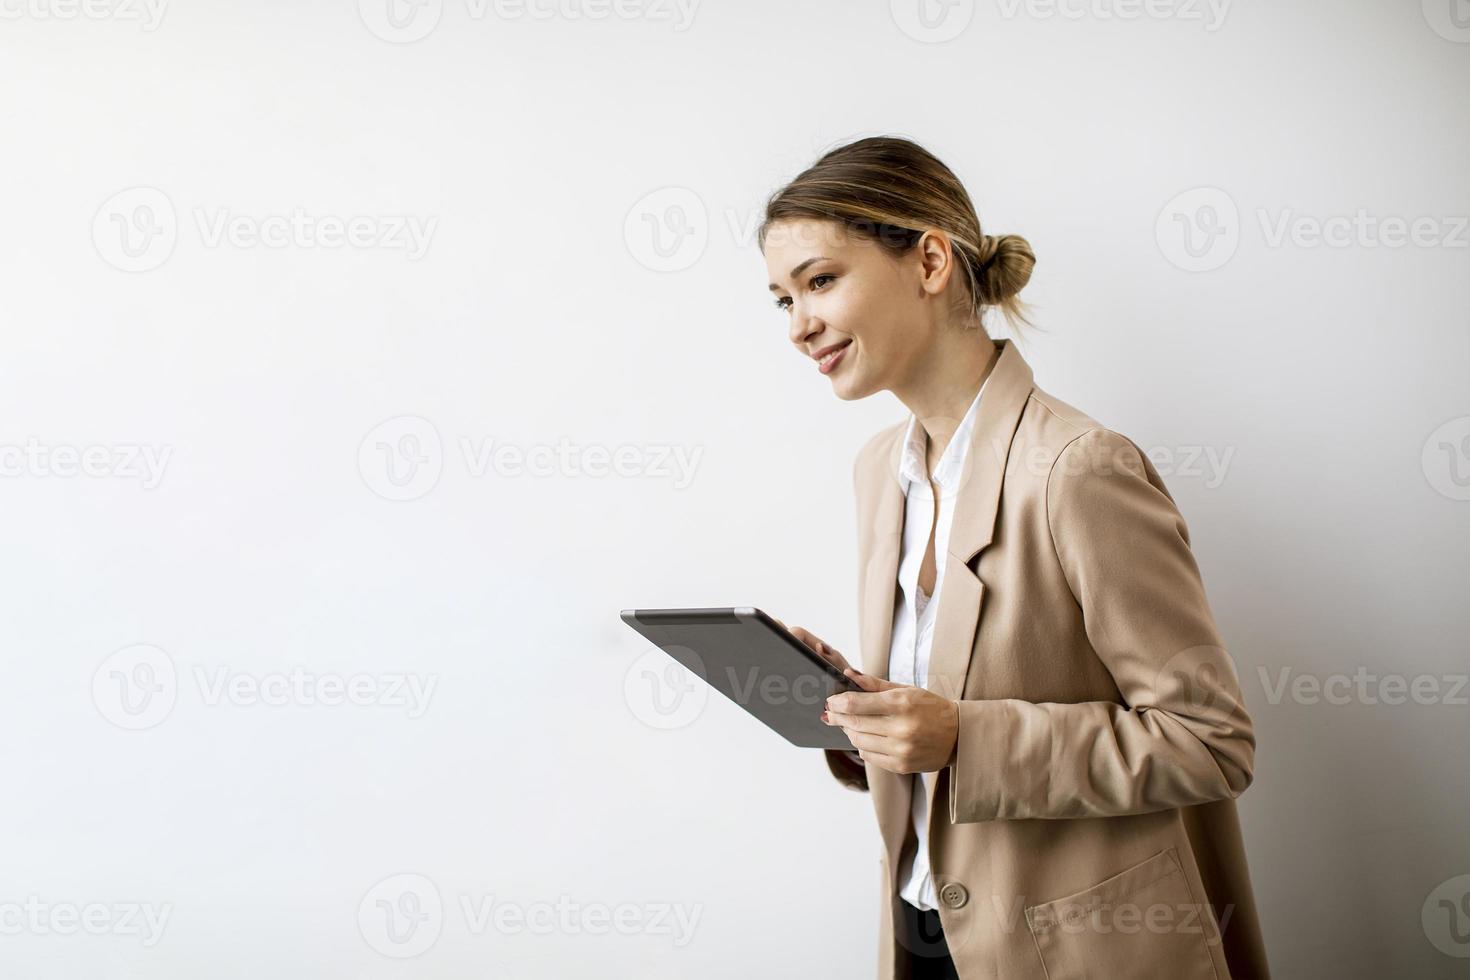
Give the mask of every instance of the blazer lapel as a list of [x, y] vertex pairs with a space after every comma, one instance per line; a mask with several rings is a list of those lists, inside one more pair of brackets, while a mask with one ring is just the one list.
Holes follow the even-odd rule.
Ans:
[[992, 542], [1010, 444], [1034, 384], [1031, 369], [1010, 340], [1006, 340], [980, 401], [968, 451], [957, 489], [943, 488], [942, 504], [954, 508], [931, 646], [925, 689], [954, 700], [962, 697], [980, 614], [984, 586], [969, 564], [977, 554]]
[[[876, 503], [872, 517], [871, 551], [864, 559], [862, 618], [859, 631], [860, 655], [864, 673], [887, 679], [895, 600], [897, 589], [896, 577], [899, 562], [905, 501], [899, 475], [898, 452], [890, 448], [887, 465], [875, 469], [879, 485], [876, 495]], [[901, 432], [894, 444], [901, 449]]]
[[[1001, 352], [982, 396], [958, 488], [945, 488], [942, 503], [955, 507], [925, 688], [947, 697], [960, 698], [979, 618], [983, 586], [968, 564], [992, 540], [1007, 455], [1019, 419], [1033, 386], [1033, 373], [1010, 339], [998, 342]], [[878, 484], [865, 495], [873, 504], [869, 555], [860, 556], [864, 566], [862, 614], [859, 635], [862, 669], [871, 675], [887, 679], [905, 502], [899, 469], [906, 426], [898, 426], [883, 454], [884, 465], [867, 469], [865, 478]]]

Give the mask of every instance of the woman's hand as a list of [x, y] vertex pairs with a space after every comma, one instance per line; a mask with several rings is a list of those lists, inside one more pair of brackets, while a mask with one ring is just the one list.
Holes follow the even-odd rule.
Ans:
[[823, 722], [841, 726], [864, 761], [898, 774], [936, 771], [953, 763], [957, 743], [959, 708], [956, 702], [919, 687], [899, 684], [864, 674], [849, 667], [845, 674], [863, 689], [859, 692], [841, 692], [828, 697]]
[[841, 653], [827, 645], [822, 640], [803, 628], [794, 626], [788, 626], [778, 618], [771, 617], [780, 625], [815, 652], [831, 663], [840, 671], [857, 670], [845, 658]]

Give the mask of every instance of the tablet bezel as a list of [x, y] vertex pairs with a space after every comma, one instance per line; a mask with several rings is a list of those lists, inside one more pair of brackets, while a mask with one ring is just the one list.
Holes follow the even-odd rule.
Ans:
[[[715, 667], [727, 670], [740, 667], [722, 656], [719, 646], [674, 642], [660, 631], [670, 626], [684, 627], [710, 625], [756, 627], [781, 640], [785, 647], [796, 651], [804, 668], [816, 667], [815, 674], [828, 683], [822, 698], [844, 691], [863, 690], [839, 669], [809, 647], [758, 606], [735, 607], [662, 608], [622, 609], [619, 617], [638, 633], [692, 673], [793, 745], [804, 748], [856, 750], [840, 727], [827, 725], [820, 720], [821, 704], [813, 704], [809, 721], [804, 715], [778, 717], [780, 712], [770, 707], [765, 711], [755, 710], [707, 675], [706, 663], [712, 660]], [[793, 686], [799, 682], [803, 673], [776, 669], [776, 673]], [[698, 663], [689, 663], [669, 650], [670, 645], [693, 653]], [[774, 669], [780, 665], [757, 665], [755, 669]]]

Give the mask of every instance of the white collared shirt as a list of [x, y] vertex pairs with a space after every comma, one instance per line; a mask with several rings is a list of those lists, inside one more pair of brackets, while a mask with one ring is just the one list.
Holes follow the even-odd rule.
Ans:
[[[940, 503], [937, 526], [935, 522], [933, 492], [926, 475], [928, 436], [911, 413], [900, 465], [900, 476], [905, 495], [904, 520], [889, 662], [890, 681], [922, 687], [927, 681], [934, 624], [940, 603], [922, 593], [917, 582], [932, 525], [934, 531], [936, 575], [934, 598], [942, 594], [949, 535], [958, 492], [984, 387], [984, 383], [936, 464], [933, 478], [940, 488]], [[937, 774], [929, 771], [913, 781], [911, 816], [917, 847], [903, 858], [898, 874], [900, 896], [918, 908], [932, 910], [938, 908], [928, 855], [927, 794]]]

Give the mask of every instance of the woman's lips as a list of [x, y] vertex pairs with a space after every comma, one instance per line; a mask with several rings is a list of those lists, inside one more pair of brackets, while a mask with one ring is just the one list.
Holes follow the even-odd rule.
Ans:
[[818, 361], [819, 371], [824, 374], [829, 374], [843, 361], [846, 352], [852, 341], [848, 341], [832, 355], [824, 361]]

